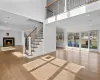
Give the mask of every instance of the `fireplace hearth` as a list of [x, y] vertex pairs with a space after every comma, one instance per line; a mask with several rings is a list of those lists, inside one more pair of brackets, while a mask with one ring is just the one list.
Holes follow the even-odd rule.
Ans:
[[3, 40], [3, 46], [6, 47], [11, 46], [15, 46], [15, 38], [13, 37], [7, 38], [9, 37], [4, 37]]

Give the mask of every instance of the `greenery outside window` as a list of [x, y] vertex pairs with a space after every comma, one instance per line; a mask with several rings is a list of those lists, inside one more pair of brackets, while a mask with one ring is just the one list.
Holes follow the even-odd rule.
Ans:
[[91, 31], [90, 34], [90, 43], [89, 41], [90, 46], [89, 44], [90, 49], [97, 49], [98, 47], [97, 48], [98, 44], [98, 31]]

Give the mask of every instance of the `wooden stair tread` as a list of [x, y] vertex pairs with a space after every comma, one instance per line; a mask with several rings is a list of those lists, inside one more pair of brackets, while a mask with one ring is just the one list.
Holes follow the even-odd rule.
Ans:
[[40, 32], [39, 34], [42, 33], [44, 32]]
[[35, 50], [31, 50], [31, 52], [35, 52]]
[[34, 38], [37, 39], [45, 39], [43, 38]]
[[40, 33], [38, 34], [42, 34], [44, 33]]
[[34, 48], [39, 48], [37, 47], [31, 47]]
[[43, 42], [41, 41], [33, 41], [36, 42]]
[[40, 45], [40, 44], [35, 43], [31, 43], [31, 44]]

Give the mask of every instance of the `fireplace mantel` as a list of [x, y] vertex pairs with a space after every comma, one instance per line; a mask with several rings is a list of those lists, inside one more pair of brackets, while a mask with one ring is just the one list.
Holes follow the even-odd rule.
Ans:
[[15, 38], [13, 37], [3, 37], [3, 46], [6, 47], [11, 46], [15, 46]]

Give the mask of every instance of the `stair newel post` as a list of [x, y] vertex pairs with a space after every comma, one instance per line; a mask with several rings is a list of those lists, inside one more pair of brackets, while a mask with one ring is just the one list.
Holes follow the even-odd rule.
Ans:
[[29, 41], [29, 55], [32, 55], [31, 48], [31, 37], [28, 37]]

